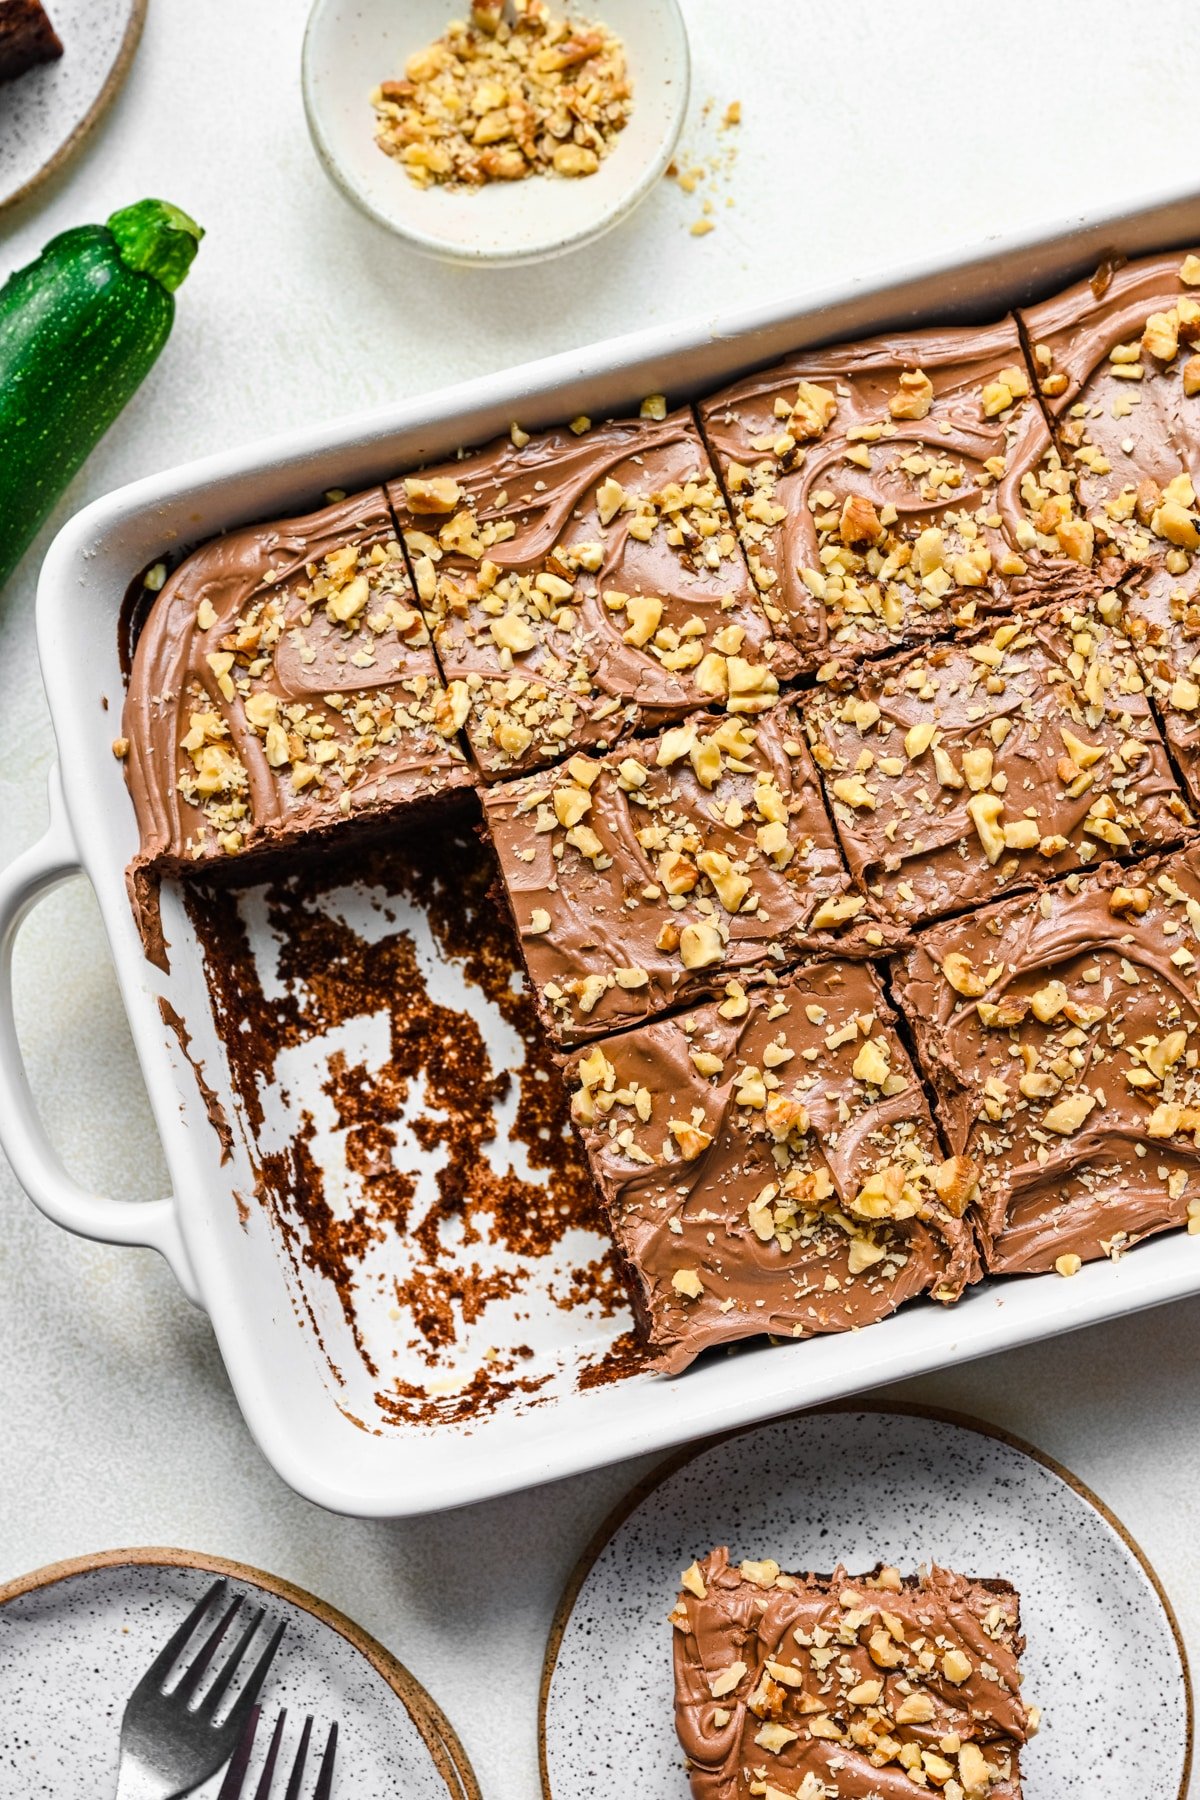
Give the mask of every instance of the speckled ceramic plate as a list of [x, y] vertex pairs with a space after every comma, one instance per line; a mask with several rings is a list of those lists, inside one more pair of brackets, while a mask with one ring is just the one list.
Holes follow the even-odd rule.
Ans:
[[1020, 1589], [1027, 1651], [1023, 1661], [1026, 1694], [1043, 1709], [1043, 1728], [1022, 1756], [1027, 1800], [1173, 1800], [1186, 1794], [1191, 1754], [1192, 1701], [1186, 1657], [1169, 1601], [1142, 1553], [1112, 1514], [1074, 1477], [1029, 1447], [972, 1422], [899, 1409], [893, 1412], [813, 1412], [728, 1438], [671, 1463], [636, 1490], [599, 1533], [570, 1582], [552, 1627], [543, 1678], [541, 1732], [543, 1790], [547, 1800], [606, 1800], [619, 1791], [646, 1800], [687, 1800], [689, 1789], [673, 1727], [670, 1628], [666, 1622], [683, 1568], [716, 1545], [728, 1544], [735, 1556], [770, 1557], [796, 1571], [870, 1568], [879, 1558], [909, 1571], [929, 1560], [985, 1578], [1004, 1576]]
[[[116, 1551], [48, 1567], [0, 1588], [0, 1793], [7, 1800], [55, 1800], [114, 1792], [120, 1727], [125, 1700], [154, 1656], [218, 1573], [228, 1577], [232, 1592], [250, 1593], [287, 1630], [262, 1696], [270, 1720], [286, 1705], [290, 1721], [284, 1761], [305, 1713], [314, 1713], [319, 1726], [336, 1718], [341, 1726], [334, 1794], [367, 1800], [479, 1800], [480, 1790], [451, 1725], [413, 1677], [383, 1648], [342, 1615], [289, 1584], [236, 1563], [168, 1549]], [[211, 1798], [220, 1786], [220, 1774], [197, 1792]]]
[[65, 49], [62, 57], [0, 86], [0, 211], [24, 198], [72, 154], [115, 96], [138, 46], [148, 0], [45, 0], [47, 11]]

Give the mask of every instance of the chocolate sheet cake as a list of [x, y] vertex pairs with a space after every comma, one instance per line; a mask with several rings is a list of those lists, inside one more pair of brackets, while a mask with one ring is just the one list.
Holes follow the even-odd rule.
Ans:
[[1071, 528], [1079, 534], [1081, 553], [1109, 582], [1124, 579], [1128, 626], [1150, 677], [1166, 734], [1195, 796], [1200, 708], [1200, 632], [1196, 566], [1200, 529], [1195, 482], [1200, 481], [1200, 256], [1176, 253], [1110, 269], [1023, 313], [1043, 401], [1054, 418], [1055, 448], [1027, 485], [1027, 496], [1045, 529]]
[[528, 971], [547, 1071], [560, 1068], [648, 1346], [662, 1368], [682, 1369], [702, 1348], [760, 1335], [794, 1338], [859, 1327], [922, 1295], [950, 1303], [982, 1275], [1077, 1268], [1173, 1225], [1200, 1231], [1199, 865], [1192, 803], [1200, 803], [1200, 504], [1200, 255], [1179, 253], [1113, 269], [994, 326], [933, 328], [806, 352], [677, 411], [653, 395], [635, 417], [511, 435], [297, 519], [230, 532], [187, 557], [153, 603], [135, 652], [121, 739], [141, 837], [130, 884], [145, 924], [159, 874], [229, 872], [325, 839], [344, 844], [355, 820], [403, 837], [429, 806], [477, 791]]
[[1124, 566], [1173, 562], [1178, 550], [1187, 564], [1200, 542], [1192, 478], [1200, 475], [1200, 257], [1175, 253], [1105, 271], [1022, 313], [1042, 401], [1054, 423], [1054, 446], [1041, 467], [1025, 481], [1027, 500], [1038, 516], [1039, 538], [1047, 548], [1069, 522], [1081, 562], [1107, 564], [1110, 573]]
[[755, 719], [701, 715], [601, 760], [578, 756], [548, 773], [494, 786], [483, 794], [485, 812], [543, 1020], [556, 1040], [569, 1044], [602, 1035], [723, 987], [729, 978], [775, 972], [806, 953], [880, 954], [886, 937], [842, 863], [795, 707], [781, 706]]
[[389, 488], [443, 669], [468, 689], [467, 734], [479, 765], [488, 780], [551, 763], [581, 749], [609, 749], [638, 729], [654, 730], [702, 705], [750, 716], [773, 704], [782, 670], [712, 467], [689, 410], [658, 418], [627, 419], [500, 440], [481, 450], [391, 483]]
[[727, 1548], [718, 1548], [686, 1570], [672, 1614], [677, 1731], [688, 1762], [694, 1800], [897, 1800], [916, 1793], [937, 1792], [952, 1800], [1021, 1800], [1020, 1753], [1037, 1721], [1022, 1699], [1018, 1660], [1024, 1649], [1018, 1592], [1005, 1581], [973, 1579], [935, 1566], [912, 1578], [887, 1565], [855, 1578], [839, 1567], [831, 1576], [785, 1574], [772, 1559], [732, 1564]]

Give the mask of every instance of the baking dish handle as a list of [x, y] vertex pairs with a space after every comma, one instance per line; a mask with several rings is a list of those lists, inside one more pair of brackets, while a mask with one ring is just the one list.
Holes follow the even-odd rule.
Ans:
[[57, 768], [50, 778], [50, 825], [43, 837], [0, 873], [0, 1141], [22, 1186], [41, 1211], [59, 1225], [81, 1237], [117, 1245], [154, 1248], [164, 1256], [188, 1298], [199, 1304], [197, 1283], [180, 1230], [176, 1204], [172, 1197], [145, 1203], [124, 1202], [90, 1193], [67, 1172], [48, 1140], [34, 1104], [16, 1031], [12, 973], [13, 949], [21, 923], [32, 906], [52, 887], [82, 870], [81, 860], [68, 824]]

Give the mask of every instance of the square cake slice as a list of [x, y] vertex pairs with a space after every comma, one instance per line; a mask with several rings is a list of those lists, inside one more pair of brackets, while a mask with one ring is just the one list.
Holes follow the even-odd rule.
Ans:
[[724, 999], [605, 1040], [572, 1057], [567, 1070], [573, 1115], [602, 1195], [640, 1325], [661, 1366], [674, 1373], [710, 1346], [765, 1333], [792, 1339], [849, 1329], [880, 1319], [919, 1293], [954, 1301], [978, 1270], [969, 1217], [977, 1173], [968, 1158], [944, 1159], [925, 1098], [876, 975], [866, 963], [830, 961], [797, 970], [776, 984], [747, 991], [731, 980]]
[[610, 749], [636, 729], [655, 730], [700, 706], [751, 714], [769, 708], [778, 692], [771, 633], [758, 601], [717, 480], [690, 411], [620, 421], [504, 438], [476, 452], [393, 482], [389, 489], [445, 673], [466, 683], [470, 701], [466, 730], [479, 767], [489, 781], [560, 760], [574, 749]]
[[807, 668], [834, 658], [870, 654], [968, 626], [991, 604], [1009, 605], [1012, 584], [1030, 579], [1028, 558], [1019, 546], [1025, 519], [1019, 479], [1044, 454], [1050, 435], [1036, 400], [1013, 317], [988, 328], [949, 328], [920, 331], [809, 351], [738, 383], [700, 405], [702, 424], [735, 508], [737, 526], [770, 616], [790, 638]]
[[885, 935], [845, 870], [797, 715], [784, 704], [754, 719], [701, 715], [601, 759], [578, 756], [549, 772], [493, 786], [484, 793], [485, 813], [543, 1022], [558, 1043], [580, 1043], [719, 990], [728, 979], [776, 971], [806, 954], [879, 953]]
[[1109, 578], [1129, 564], [1164, 566], [1177, 576], [1187, 573], [1200, 543], [1195, 487], [1200, 471], [1200, 255], [1177, 253], [1099, 269], [1092, 277], [1022, 314], [1044, 403], [1054, 419], [1056, 448], [1027, 481], [1025, 499], [1036, 521], [1040, 553], [1051, 554], [1056, 545], [1084, 564], [1093, 564]]
[[1004, 1580], [980, 1580], [934, 1566], [912, 1578], [881, 1564], [866, 1576], [786, 1574], [773, 1559], [734, 1564], [720, 1547], [687, 1569], [672, 1613], [676, 1728], [688, 1763], [694, 1800], [875, 1800], [904, 1794], [939, 1793], [947, 1800], [1021, 1800], [1019, 1758], [1038, 1721], [1022, 1699], [1019, 1660], [1024, 1649], [1018, 1592]]
[[40, 0], [0, 0], [0, 84], [16, 79], [39, 65], [59, 59], [63, 53], [63, 46], [45, 9]]
[[434, 801], [473, 782], [458, 732], [465, 715], [465, 692], [443, 686], [384, 493], [377, 488], [339, 501], [310, 516], [230, 532], [195, 551], [172, 573], [150, 608], [134, 654], [118, 751], [124, 754], [142, 840], [135, 871], [162, 873], [221, 863], [268, 846], [294, 845], [359, 820]]
[[895, 991], [934, 1093], [937, 1116], [952, 1152], [970, 1158], [980, 1177], [979, 1216], [987, 1270], [1007, 1274], [1056, 1270], [1069, 1277], [1088, 1260], [1118, 1256], [1138, 1240], [1177, 1225], [1200, 1231], [1200, 850], [1067, 881], [925, 931], [897, 968]]
[[1179, 842], [1191, 820], [1147, 699], [1145, 679], [1121, 624], [1119, 599], [1112, 593], [1085, 604], [1039, 609], [956, 641], [881, 660], [816, 692], [804, 716], [850, 870], [891, 919], [907, 925], [965, 909], [1055, 874]]

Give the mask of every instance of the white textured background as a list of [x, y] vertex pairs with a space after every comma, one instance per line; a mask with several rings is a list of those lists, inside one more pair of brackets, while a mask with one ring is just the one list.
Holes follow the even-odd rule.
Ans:
[[[181, 300], [176, 332], [157, 370], [74, 485], [0, 603], [0, 859], [7, 860], [39, 834], [53, 746], [35, 659], [32, 608], [37, 553], [71, 511], [112, 486], [193, 456], [717, 303], [735, 306], [837, 276], [870, 271], [1080, 210], [1101, 212], [1200, 176], [1200, 10], [1183, 0], [1134, 9], [1119, 0], [834, 0], [683, 0], [694, 43], [696, 99], [743, 100], [734, 206], [703, 241], [685, 232], [700, 207], [667, 184], [614, 236], [556, 266], [488, 274], [425, 265], [348, 208], [322, 176], [306, 135], [297, 80], [303, 0], [155, 0], [129, 84], [83, 153], [57, 181], [0, 224], [0, 275], [32, 257], [51, 234], [152, 192], [184, 204], [209, 230]], [[394, 1526], [333, 1520], [291, 1496], [260, 1461], [234, 1406], [208, 1329], [150, 1253], [109, 1251], [70, 1240], [41, 1218], [0, 1170], [0, 1578], [96, 1547], [173, 1543], [246, 1559], [293, 1579], [345, 1609], [405, 1659], [455, 1719], [490, 1800], [530, 1800], [535, 1792], [535, 1695], [544, 1636], [557, 1593], [589, 1533], [640, 1470], [632, 1465], [440, 1519]], [[909, 1384], [900, 1392], [977, 1414], [1026, 1436], [1070, 1466], [1118, 1511], [1160, 1570], [1200, 1663], [1200, 1301]], [[93, 903], [79, 883], [46, 902], [25, 929], [17, 954], [23, 1035], [34, 1087], [70, 1168], [103, 1190], [146, 1199], [166, 1182]], [[700, 149], [710, 138], [695, 118], [685, 140]]]

